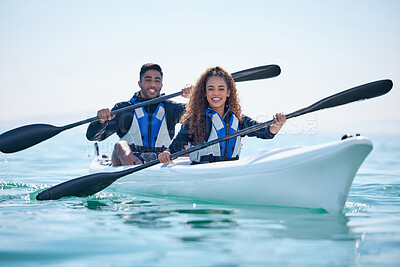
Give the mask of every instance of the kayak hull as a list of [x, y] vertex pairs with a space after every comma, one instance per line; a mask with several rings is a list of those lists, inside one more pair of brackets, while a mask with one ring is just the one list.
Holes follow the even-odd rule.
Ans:
[[[110, 187], [117, 192], [137, 193], [168, 197], [174, 197], [213, 203], [239, 204], [250, 205], [265, 205], [319, 209], [323, 209], [329, 212], [338, 213], [342, 211], [349, 193], [351, 185], [359, 168], [372, 149], [373, 145], [370, 139], [363, 137], [354, 137], [343, 140], [319, 145], [303, 147], [298, 146], [261, 151], [251, 156], [235, 161], [206, 164], [190, 165], [188, 158], [179, 158], [169, 165], [160, 164], [132, 174], [117, 181]], [[101, 165], [101, 159], [95, 159], [90, 166], [90, 172], [98, 172], [117, 171], [128, 167], [114, 167]]]

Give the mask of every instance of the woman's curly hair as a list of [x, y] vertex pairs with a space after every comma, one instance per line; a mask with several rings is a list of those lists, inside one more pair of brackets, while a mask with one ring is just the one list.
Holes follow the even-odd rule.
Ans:
[[205, 141], [205, 109], [209, 106], [206, 95], [206, 84], [208, 79], [213, 76], [219, 76], [224, 78], [227, 85], [227, 88], [230, 92], [230, 96], [226, 100], [225, 106], [231, 110], [240, 121], [242, 120], [242, 115], [235, 83], [231, 75], [221, 67], [217, 66], [206, 70], [200, 77], [194, 87], [188, 104], [187, 104], [185, 113], [180, 120], [182, 124], [189, 119], [189, 132], [192, 137], [199, 142], [204, 142]]

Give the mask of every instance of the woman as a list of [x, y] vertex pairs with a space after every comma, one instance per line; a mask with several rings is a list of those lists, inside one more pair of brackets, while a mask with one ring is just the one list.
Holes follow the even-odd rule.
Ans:
[[[206, 70], [201, 76], [192, 90], [192, 94], [185, 113], [181, 118], [182, 128], [167, 150], [157, 156], [161, 163], [171, 163], [170, 154], [183, 150], [187, 144], [197, 145], [203, 142], [213, 140], [259, 123], [242, 114], [235, 83], [231, 75], [220, 67], [214, 67]], [[239, 158], [241, 145], [240, 141], [241, 137], [236, 137], [189, 154], [190, 160], [194, 163], [206, 163], [219, 161], [234, 160]], [[277, 113], [274, 117], [274, 124], [260, 130], [247, 134], [247, 136], [254, 136], [264, 139], [271, 139], [277, 134], [286, 121], [286, 116], [282, 113]]]

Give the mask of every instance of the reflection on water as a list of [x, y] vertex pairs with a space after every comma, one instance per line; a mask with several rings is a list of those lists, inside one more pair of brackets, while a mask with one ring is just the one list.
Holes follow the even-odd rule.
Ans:
[[[360, 238], [359, 234], [353, 232], [348, 228], [349, 217], [343, 214], [331, 214], [321, 210], [274, 207], [246, 206], [237, 205], [233, 206], [220, 205], [201, 203], [196, 205], [187, 201], [168, 200], [173, 202], [173, 206], [189, 205], [194, 208], [169, 209], [170, 205], [164, 206], [159, 198], [143, 197], [132, 197], [124, 196], [119, 198], [113, 194], [111, 197], [98, 199], [94, 198], [85, 200], [76, 205], [95, 211], [104, 211], [111, 212], [126, 225], [140, 228], [153, 229], [171, 228], [178, 229], [188, 228], [193, 229], [232, 229], [256, 231], [264, 231], [270, 238], [283, 238], [316, 240], [320, 239], [331, 240], [342, 240], [355, 241]], [[202, 240], [202, 238], [194, 238], [189, 233], [187, 237], [183, 235], [182, 240]]]
[[[232, 229], [256, 231], [264, 231], [271, 238], [311, 239], [342, 240], [354, 241], [360, 238], [359, 234], [353, 232], [348, 228], [349, 217], [343, 214], [329, 214], [322, 210], [276, 207], [247, 206], [235, 205], [221, 205], [202, 203], [192, 203], [188, 201], [168, 200], [174, 204], [165, 205], [165, 199], [142, 196], [138, 197], [127, 195], [109, 194], [105, 193], [87, 198], [67, 198], [46, 203], [56, 203], [61, 206], [68, 203], [69, 207], [78, 209], [83, 208], [97, 212], [109, 212], [121, 220], [126, 225], [140, 228], [155, 229], [171, 228], [176, 229]], [[37, 190], [40, 186], [18, 183], [1, 183], [2, 191], [0, 202], [22, 199], [17, 194], [25, 190]], [[201, 240], [190, 235], [179, 237], [183, 240]], [[392, 187], [386, 190], [393, 192]], [[181, 206], [192, 208], [178, 208]], [[352, 208], [347, 205], [347, 209]]]
[[104, 207], [107, 207], [108, 205], [99, 201], [92, 200], [88, 200], [87, 202], [86, 200], [86, 205], [85, 205], [88, 209], [95, 210], [100, 210]]
[[240, 225], [235, 220], [225, 219], [220, 219], [212, 220], [208, 219], [204, 219], [202, 220], [197, 220], [187, 221], [186, 223], [188, 227], [193, 228], [206, 228], [223, 229], [236, 228]]
[[165, 218], [171, 216], [168, 212], [148, 211], [150, 212], [142, 212], [126, 214], [118, 214], [117, 216], [123, 220], [126, 224], [142, 228], [167, 228], [171, 227], [171, 225], [168, 221], [164, 221]]

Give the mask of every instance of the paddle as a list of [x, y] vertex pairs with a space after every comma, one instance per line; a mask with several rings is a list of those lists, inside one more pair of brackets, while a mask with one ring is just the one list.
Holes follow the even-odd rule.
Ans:
[[[64, 197], [72, 196], [83, 197], [92, 195], [104, 189], [120, 178], [127, 175], [160, 163], [158, 159], [150, 162], [131, 168], [120, 171], [114, 172], [97, 173], [70, 180], [47, 189], [35, 196], [37, 200], [55, 200]], [[333, 95], [323, 99], [307, 107], [294, 112], [286, 116], [287, 119], [324, 109], [338, 106], [361, 100], [372, 98], [385, 94], [390, 91], [393, 85], [392, 80], [380, 80], [352, 88]], [[226, 136], [222, 137], [176, 153], [171, 154], [171, 160], [181, 156], [227, 140], [238, 136], [242, 136], [270, 125], [275, 122], [271, 120], [266, 122], [255, 125]]]
[[[47, 124], [33, 124], [20, 127], [6, 132], [0, 135], [0, 151], [4, 153], [12, 153], [20, 151], [35, 145], [48, 139], [66, 130], [91, 122], [98, 120], [97, 116], [63, 126], [59, 127]], [[266, 65], [232, 73], [233, 78], [237, 82], [256, 80], [270, 78], [278, 76], [281, 71], [279, 66], [275, 65]], [[163, 96], [134, 105], [133, 105], [112, 111], [112, 115], [160, 102], [181, 95], [181, 91], [172, 94]]]

